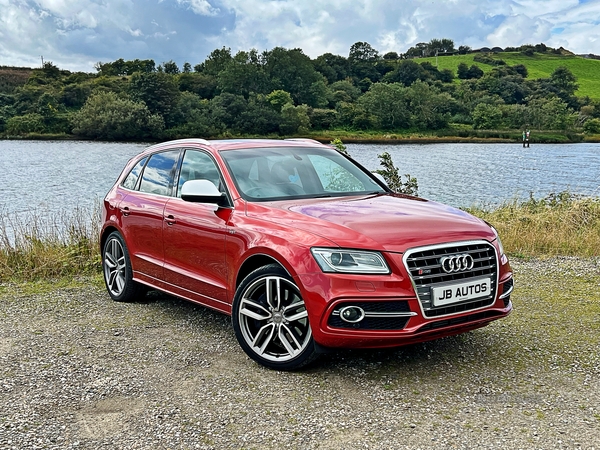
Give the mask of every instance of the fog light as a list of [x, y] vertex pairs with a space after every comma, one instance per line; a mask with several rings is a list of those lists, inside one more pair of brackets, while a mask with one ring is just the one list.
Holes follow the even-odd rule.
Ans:
[[363, 309], [357, 306], [346, 306], [340, 310], [340, 316], [342, 320], [348, 323], [357, 323], [363, 320], [365, 316], [365, 313]]

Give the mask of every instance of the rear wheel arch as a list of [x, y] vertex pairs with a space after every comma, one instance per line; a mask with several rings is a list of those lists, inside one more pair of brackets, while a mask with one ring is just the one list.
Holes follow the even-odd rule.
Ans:
[[121, 232], [116, 227], [112, 226], [108, 226], [103, 230], [102, 231], [100, 238], [100, 246], [101, 252], [103, 248], [104, 250], [104, 246], [109, 235], [114, 232]]

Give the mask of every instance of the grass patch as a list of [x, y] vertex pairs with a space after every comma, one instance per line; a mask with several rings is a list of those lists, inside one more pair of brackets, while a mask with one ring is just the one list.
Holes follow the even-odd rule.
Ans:
[[49, 280], [64, 278], [72, 278], [99, 274], [101, 265], [98, 238], [98, 228], [100, 221], [99, 206], [90, 212], [78, 207], [68, 217], [56, 214], [44, 215], [39, 212], [31, 212], [15, 214], [0, 213], [0, 283]]
[[512, 255], [528, 257], [551, 256], [569, 256], [596, 257], [600, 256], [600, 198], [581, 198], [568, 192], [561, 192], [539, 200], [531, 198], [527, 201], [512, 200], [492, 209], [476, 207], [468, 208], [468, 212], [491, 223], [498, 229], [506, 251]]
[[[14, 215], [0, 213], [0, 293], [10, 288], [12, 283], [33, 282], [31, 289], [45, 290], [59, 279], [66, 279], [65, 283], [78, 283], [79, 278], [101, 284], [101, 259], [98, 240], [100, 216], [99, 206], [88, 212], [77, 207], [70, 216], [46, 215], [39, 213], [29, 213]], [[514, 200], [493, 208], [478, 207], [468, 208], [468, 212], [493, 224], [499, 231], [506, 251], [513, 256], [529, 258], [534, 257], [561, 256], [600, 257], [600, 198], [582, 198], [563, 191], [540, 200], [531, 198], [527, 201]]]

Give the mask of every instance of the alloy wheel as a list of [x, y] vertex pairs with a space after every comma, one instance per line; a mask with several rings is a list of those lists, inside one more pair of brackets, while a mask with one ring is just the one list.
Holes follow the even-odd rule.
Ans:
[[247, 286], [242, 294], [237, 314], [240, 331], [245, 342], [253, 353], [259, 358], [273, 363], [286, 363], [298, 358], [307, 347], [312, 344], [312, 334], [308, 319], [308, 314], [304, 302], [296, 285], [291, 281], [281, 276], [261, 276]]
[[125, 252], [119, 240], [113, 237], [105, 246], [104, 261], [104, 274], [107, 287], [111, 295], [118, 298], [123, 292], [126, 287], [126, 269], [127, 269]]

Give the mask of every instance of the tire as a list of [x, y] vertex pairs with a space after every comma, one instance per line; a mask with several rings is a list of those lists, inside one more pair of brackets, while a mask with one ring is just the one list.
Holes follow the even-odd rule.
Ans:
[[133, 280], [133, 273], [131, 263], [126, 244], [123, 238], [118, 232], [114, 231], [107, 238], [103, 248], [102, 257], [102, 264], [105, 284], [110, 296], [114, 301], [123, 302], [132, 302], [145, 294], [146, 288]]
[[232, 320], [236, 338], [247, 355], [260, 364], [272, 369], [281, 370], [295, 370], [307, 365], [315, 359], [317, 355], [306, 308], [298, 288], [286, 271], [278, 265], [273, 264], [258, 269], [249, 274], [242, 282], [236, 292], [232, 308]]

